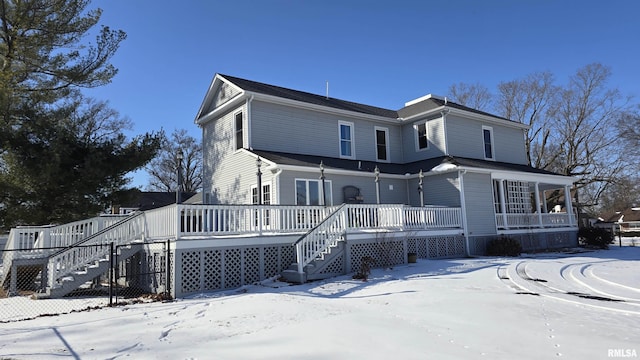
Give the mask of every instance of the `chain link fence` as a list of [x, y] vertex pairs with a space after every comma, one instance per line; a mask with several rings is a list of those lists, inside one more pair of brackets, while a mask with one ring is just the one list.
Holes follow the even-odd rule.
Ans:
[[0, 323], [30, 319], [42, 316], [48, 316], [125, 304], [169, 300], [171, 296], [171, 254], [169, 241], [132, 244], [125, 246], [116, 246], [109, 244], [79, 246], [91, 251], [98, 247], [103, 247], [107, 255], [96, 261], [79, 267], [69, 276], [62, 278], [62, 282], [54, 282], [49, 279], [54, 268], [48, 262], [49, 256], [66, 248], [40, 248], [32, 251], [3, 249], [0, 253], [0, 317]]

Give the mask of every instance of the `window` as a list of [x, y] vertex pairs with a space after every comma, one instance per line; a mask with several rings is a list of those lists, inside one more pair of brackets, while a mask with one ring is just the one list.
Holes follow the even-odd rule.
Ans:
[[493, 134], [493, 131], [491, 127], [482, 126], [483, 134], [484, 156], [485, 159], [489, 159], [493, 160], [494, 158]]
[[[270, 188], [270, 184], [263, 184], [262, 187], [262, 204], [267, 205], [269, 205], [271, 200]], [[251, 187], [252, 197], [252, 204], [258, 204], [258, 199], [257, 186], [255, 185]]]
[[235, 131], [235, 150], [240, 149], [244, 147], [243, 144], [243, 114], [244, 113], [240, 112], [235, 114], [234, 133]]
[[[296, 179], [296, 205], [323, 205], [322, 198], [322, 181], [309, 179]], [[325, 198], [328, 205], [332, 205], [332, 192], [331, 181], [325, 180]]]
[[422, 123], [421, 123], [414, 125], [416, 137], [416, 142], [417, 150], [421, 150], [428, 149], [428, 133], [427, 129], [426, 122]]
[[376, 155], [378, 160], [385, 161], [389, 161], [389, 148], [388, 143], [389, 137], [389, 133], [387, 128], [375, 127], [376, 149]]
[[[263, 228], [270, 225], [270, 209], [264, 209], [262, 210], [256, 210], [254, 216], [254, 225], [257, 227], [259, 223], [260, 213], [262, 213], [262, 222]], [[270, 205], [271, 199], [271, 195], [270, 191], [271, 185], [269, 184], [262, 184], [262, 205]], [[257, 186], [255, 185], [251, 187], [252, 204], [258, 204], [258, 195]]]
[[340, 157], [345, 158], [354, 158], [354, 137], [353, 130], [354, 126], [353, 123], [340, 121], [339, 123], [339, 127]]

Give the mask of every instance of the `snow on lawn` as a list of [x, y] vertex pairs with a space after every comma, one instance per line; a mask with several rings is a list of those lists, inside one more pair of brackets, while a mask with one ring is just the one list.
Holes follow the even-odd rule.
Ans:
[[491, 258], [424, 260], [390, 269], [374, 269], [368, 282], [356, 281], [347, 276], [295, 286], [271, 282], [222, 293], [204, 294], [168, 303], [138, 304], [0, 324], [0, 358], [31, 359], [56, 359], [67, 358], [100, 359], [306, 359], [514, 359], [603, 359], [613, 355], [632, 355], [640, 352], [640, 247], [613, 247], [606, 251], [525, 255], [519, 258]]

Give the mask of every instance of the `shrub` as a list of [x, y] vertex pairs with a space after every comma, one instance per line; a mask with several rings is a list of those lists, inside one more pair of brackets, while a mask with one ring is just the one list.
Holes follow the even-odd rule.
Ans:
[[487, 255], [492, 256], [520, 256], [522, 251], [522, 247], [520, 243], [516, 240], [509, 237], [501, 237], [490, 241], [487, 245]]
[[612, 243], [614, 239], [612, 234], [609, 230], [601, 228], [590, 227], [588, 228], [580, 228], [578, 232], [578, 236], [579, 240], [582, 245], [587, 246], [595, 247], [603, 249], [607, 249], [608, 245]]
[[359, 272], [353, 275], [353, 279], [360, 279], [363, 281], [367, 281], [371, 271], [371, 267], [375, 264], [375, 260], [368, 256], [366, 256], [361, 259], [361, 263], [360, 270]]

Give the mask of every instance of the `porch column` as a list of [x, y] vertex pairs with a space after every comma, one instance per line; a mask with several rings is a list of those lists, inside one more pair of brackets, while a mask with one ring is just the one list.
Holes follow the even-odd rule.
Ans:
[[504, 227], [506, 229], [508, 229], [508, 221], [506, 209], [505, 194], [504, 184], [505, 180], [501, 178], [498, 182], [499, 187], [500, 199], [499, 198], [500, 204], [500, 210], [502, 215]]
[[548, 213], [549, 212], [548, 207], [546, 195], [546, 190], [544, 190], [542, 191], [543, 203], [543, 211], [544, 213]]
[[544, 227], [541, 207], [540, 200], [539, 183], [535, 181], [535, 188], [534, 186], [535, 192], [535, 201], [536, 211], [538, 214], [539, 227]]
[[568, 221], [569, 225], [574, 225], [573, 210], [571, 196], [571, 187], [569, 186], [565, 186], [564, 194], [565, 196], [565, 206], [568, 217], [569, 215], [569, 219]]

